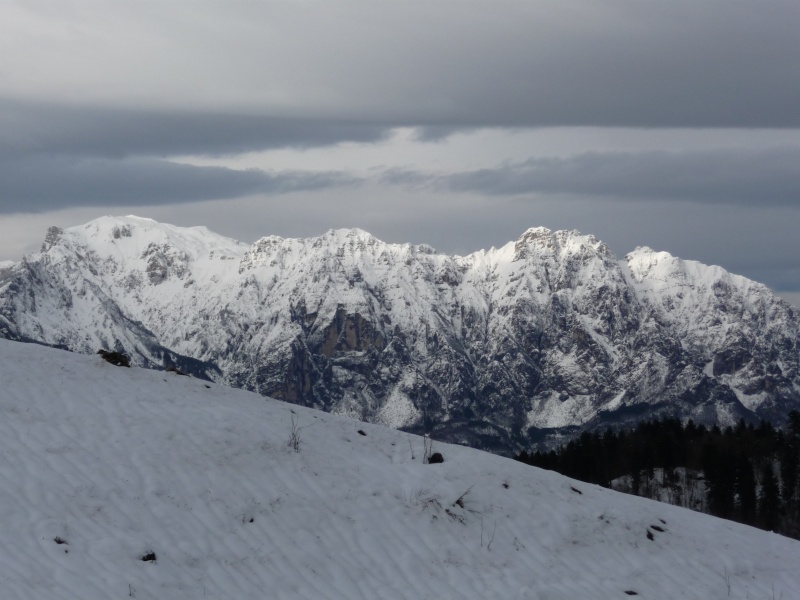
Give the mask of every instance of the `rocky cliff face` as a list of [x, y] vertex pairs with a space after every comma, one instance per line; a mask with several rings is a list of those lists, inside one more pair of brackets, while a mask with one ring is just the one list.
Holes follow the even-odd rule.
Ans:
[[602, 241], [573, 232], [530, 229], [516, 242], [463, 257], [441, 255], [428, 246], [388, 245], [360, 230], [332, 231], [310, 240], [266, 237], [249, 247], [201, 228], [179, 228], [136, 217], [104, 218], [68, 230], [49, 229], [41, 253], [0, 271], [0, 336], [49, 344], [89, 353], [101, 347], [128, 352], [136, 364], [153, 368], [170, 362], [194, 373], [274, 397], [400, 428], [432, 432], [438, 438], [509, 452], [554, 434], [662, 415], [689, 417], [705, 423], [765, 418], [781, 421], [790, 409], [800, 407], [800, 321], [792, 308], [761, 285], [725, 271], [640, 247], [619, 261]]

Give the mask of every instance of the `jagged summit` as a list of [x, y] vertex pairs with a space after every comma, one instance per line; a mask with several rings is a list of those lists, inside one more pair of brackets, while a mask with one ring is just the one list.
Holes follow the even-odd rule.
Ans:
[[516, 242], [464, 256], [449, 256], [424, 245], [386, 243], [359, 229], [332, 230], [313, 238], [263, 237], [250, 246], [197, 227], [183, 228], [136, 217], [104, 217], [78, 227], [48, 231], [44, 252], [0, 271], [0, 337], [37, 341], [91, 354], [102, 348], [130, 353], [135, 364], [158, 367], [179, 361], [207, 377], [282, 399], [393, 426], [429, 431], [453, 441], [509, 450], [527, 446], [548, 429], [600, 427], [646, 416], [667, 415], [689, 417], [706, 423], [765, 418], [780, 420], [800, 403], [799, 326], [796, 311], [762, 285], [718, 268], [639, 247], [619, 261], [600, 239], [577, 232], [530, 228]]
[[[319, 236], [307, 238], [286, 238], [274, 235], [264, 236], [249, 246], [236, 240], [216, 234], [205, 226], [182, 227], [158, 222], [151, 218], [129, 215], [124, 217], [107, 215], [93, 220], [85, 224], [65, 229], [54, 226], [49, 229], [42, 247], [42, 252], [46, 252], [60, 240], [65, 239], [73, 245], [82, 245], [99, 252], [106, 241], [121, 246], [129, 240], [134, 244], [159, 242], [172, 245], [181, 249], [194, 248], [201, 251], [206, 247], [224, 247], [232, 250], [230, 254], [243, 254], [248, 250], [277, 246], [318, 248], [323, 245], [353, 249], [378, 246], [401, 251], [435, 255], [439, 253], [429, 244], [392, 244], [384, 242], [365, 230], [358, 228], [330, 229]], [[570, 251], [583, 245], [606, 247], [592, 235], [583, 235], [577, 230], [554, 231], [544, 227], [533, 227], [526, 230], [515, 244], [519, 246], [536, 243], [543, 247], [556, 247], [561, 251]], [[478, 250], [469, 256], [494, 252], [500, 254], [500, 249]]]
[[338, 241], [358, 239], [359, 240], [371, 240], [376, 239], [371, 233], [359, 228], [341, 228], [337, 229], [330, 229], [321, 237], [325, 239], [330, 239]]
[[301, 247], [318, 248], [326, 246], [345, 249], [351, 252], [356, 251], [363, 251], [369, 248], [378, 248], [382, 249], [390, 248], [394, 251], [409, 251], [430, 254], [437, 253], [434, 248], [426, 244], [393, 244], [387, 243], [377, 238], [370, 233], [360, 228], [343, 228], [339, 229], [331, 229], [319, 236], [307, 238], [285, 238], [273, 235], [262, 237], [254, 243], [252, 247], [264, 247], [280, 245], [297, 248]]
[[532, 227], [527, 229], [519, 239], [529, 238], [550, 236], [553, 232], [548, 228], [539, 226], [537, 227]]
[[617, 260], [608, 246], [592, 235], [585, 235], [576, 230], [561, 230], [555, 231], [542, 227], [528, 229], [514, 245], [515, 254], [514, 260], [529, 258], [533, 256], [548, 257], [555, 257], [559, 260], [563, 260], [565, 256], [592, 255], [613, 260]]
[[[242, 254], [247, 246], [235, 240], [216, 234], [204, 226], [182, 227], [158, 222], [152, 219], [130, 215], [125, 217], [104, 216], [91, 221], [83, 225], [62, 230], [50, 227], [50, 231], [57, 229], [61, 232], [57, 239], [62, 239], [73, 245], [82, 246], [99, 253], [104, 254], [112, 252], [110, 246], [120, 249], [135, 249], [143, 245], [156, 244], [167, 245], [200, 256], [209, 252], [226, 250], [232, 254]], [[53, 246], [47, 242], [51, 237], [49, 231], [45, 244]]]

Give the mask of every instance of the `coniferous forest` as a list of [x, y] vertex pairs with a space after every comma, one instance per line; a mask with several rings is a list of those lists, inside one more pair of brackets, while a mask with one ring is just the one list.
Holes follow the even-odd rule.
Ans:
[[641, 422], [635, 429], [615, 431], [609, 428], [603, 433], [585, 433], [567, 444], [549, 452], [522, 453], [515, 458], [521, 462], [558, 472], [583, 481], [677, 504], [795, 538], [800, 540], [800, 412], [792, 410], [786, 430], [779, 429], [764, 421], [756, 426], [741, 421], [734, 427], [708, 427], [674, 419]]

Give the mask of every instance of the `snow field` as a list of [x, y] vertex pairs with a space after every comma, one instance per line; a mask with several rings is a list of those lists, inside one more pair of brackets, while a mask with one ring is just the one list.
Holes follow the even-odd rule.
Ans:
[[[506, 598], [513, 599], [628, 598], [631, 591], [641, 598], [800, 598], [800, 545], [795, 541], [690, 511], [612, 492], [475, 450], [433, 442], [446, 459], [442, 465], [423, 465], [423, 441], [419, 437], [279, 402], [170, 373], [113, 367], [96, 356], [85, 356], [0, 339], [0, 510], [4, 536], [0, 552], [0, 588], [7, 599], [243, 599]], [[287, 446], [293, 419], [300, 432], [299, 453]], [[151, 551], [157, 556], [153, 563], [140, 560]]]

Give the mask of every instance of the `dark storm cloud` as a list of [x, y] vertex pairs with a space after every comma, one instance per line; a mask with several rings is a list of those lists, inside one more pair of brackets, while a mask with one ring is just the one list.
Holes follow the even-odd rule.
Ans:
[[0, 157], [16, 157], [39, 153], [100, 157], [157, 156], [200, 154], [217, 155], [287, 147], [302, 148], [333, 145], [346, 141], [376, 142], [389, 134], [388, 126], [371, 123], [331, 119], [269, 117], [213, 112], [141, 110], [72, 106], [0, 100]]
[[697, 202], [800, 207], [800, 146], [759, 151], [742, 149], [686, 152], [590, 153], [564, 158], [537, 158], [514, 164], [447, 175], [434, 175], [411, 171], [396, 170], [387, 172], [383, 180], [387, 183], [420, 187], [429, 186], [443, 191], [472, 192], [490, 196], [533, 194], [562, 194], [647, 200], [677, 199]]
[[36, 157], [23, 160], [0, 160], [0, 213], [36, 212], [78, 206], [126, 206], [183, 203], [203, 200], [236, 198], [254, 194], [279, 194], [297, 191], [308, 191], [356, 184], [357, 180], [337, 172], [284, 172], [273, 174], [258, 170], [235, 170], [218, 167], [198, 167], [154, 159], [126, 159], [120, 160]]

